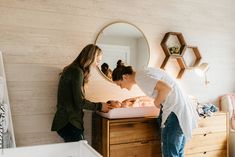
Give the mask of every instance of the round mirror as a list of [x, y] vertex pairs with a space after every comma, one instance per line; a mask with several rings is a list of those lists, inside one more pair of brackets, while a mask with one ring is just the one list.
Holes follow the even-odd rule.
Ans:
[[96, 39], [95, 42], [102, 50], [103, 53], [102, 60], [99, 67], [98, 68], [101, 73], [109, 80], [112, 81], [112, 70], [116, 68], [118, 62], [126, 65], [130, 65], [132, 66], [134, 70], [140, 70], [146, 67], [147, 67], [149, 60], [150, 53], [149, 52], [149, 46], [145, 37], [142, 31], [132, 24], [125, 22], [115, 22], [108, 25], [101, 30]]

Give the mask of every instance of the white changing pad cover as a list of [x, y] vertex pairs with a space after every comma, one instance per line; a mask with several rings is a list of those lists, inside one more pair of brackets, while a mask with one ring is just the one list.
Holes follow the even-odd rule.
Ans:
[[160, 109], [154, 106], [148, 106], [144, 107], [138, 107], [122, 108], [115, 108], [111, 110], [107, 113], [101, 112], [96, 112], [101, 116], [110, 119], [128, 118], [141, 117], [157, 117], [159, 115]]

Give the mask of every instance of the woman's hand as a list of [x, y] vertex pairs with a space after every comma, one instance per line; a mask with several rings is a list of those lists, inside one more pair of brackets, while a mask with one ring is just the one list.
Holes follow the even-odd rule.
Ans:
[[106, 113], [110, 111], [112, 109], [110, 105], [111, 104], [106, 103], [102, 103], [102, 107], [101, 111]]

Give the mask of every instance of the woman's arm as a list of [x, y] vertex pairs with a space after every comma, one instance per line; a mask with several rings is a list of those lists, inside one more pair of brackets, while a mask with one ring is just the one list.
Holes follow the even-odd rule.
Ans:
[[165, 82], [160, 80], [158, 81], [157, 82], [157, 83], [154, 89], [155, 89], [157, 94], [154, 100], [154, 103], [156, 107], [160, 108], [162, 103], [166, 98], [170, 92], [171, 91], [171, 87]]
[[96, 102], [92, 102], [88, 100], [86, 100], [82, 90], [83, 86], [83, 80], [84, 76], [82, 70], [80, 69], [74, 69], [73, 73], [72, 84], [73, 95], [74, 103], [76, 108], [80, 108], [90, 110], [97, 111], [95, 110], [107, 112], [109, 111], [109, 107], [107, 103]]

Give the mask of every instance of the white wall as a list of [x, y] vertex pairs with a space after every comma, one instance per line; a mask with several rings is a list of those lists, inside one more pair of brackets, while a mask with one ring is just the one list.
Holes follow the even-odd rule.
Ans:
[[[111, 22], [119, 20], [124, 20], [134, 24], [141, 29], [147, 38], [151, 50], [149, 65], [153, 67], [160, 67], [165, 55], [160, 47], [160, 43], [165, 33], [169, 31], [173, 31], [182, 32], [187, 43], [198, 46], [204, 61], [210, 63], [210, 69], [208, 72], [208, 78], [211, 83], [207, 86], [204, 85], [203, 80], [198, 78], [194, 73], [187, 71], [181, 80], [179, 80], [186, 92], [197, 97], [202, 101], [209, 101], [214, 100], [220, 95], [226, 93], [235, 91], [235, 65], [234, 54], [235, 46], [234, 40], [235, 34], [234, 9], [235, 3], [231, 0], [201, 0], [197, 1], [193, 0], [147, 0], [143, 1], [121, 0], [116, 1], [106, 0], [49, 0], [51, 1], [39, 0], [35, 1], [29, 0], [0, 0], [0, 48], [4, 54], [5, 67], [10, 99], [12, 106], [13, 122], [15, 130], [16, 142], [17, 146], [33, 145], [59, 142], [62, 140], [55, 134], [50, 131], [51, 124], [55, 111], [58, 75], [62, 68], [74, 59], [86, 44], [94, 42], [96, 36], [101, 29]], [[99, 101], [105, 101], [109, 99], [117, 99], [121, 100], [128, 97], [143, 94], [135, 87], [131, 92], [123, 91], [113, 84], [107, 81], [97, 72], [93, 70], [91, 79], [87, 89], [87, 97], [92, 100]], [[86, 135], [90, 140], [90, 114], [88, 113], [85, 118], [86, 128]]]

